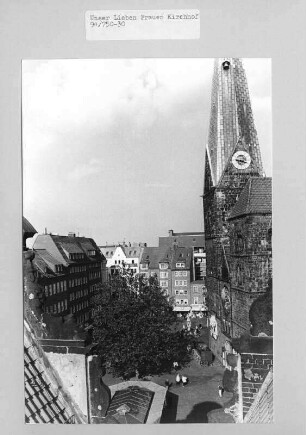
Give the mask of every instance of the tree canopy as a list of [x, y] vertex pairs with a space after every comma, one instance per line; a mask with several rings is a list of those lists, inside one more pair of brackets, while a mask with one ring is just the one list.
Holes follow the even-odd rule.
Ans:
[[171, 303], [158, 284], [157, 278], [153, 277], [147, 279], [140, 276], [133, 277], [127, 274], [120, 273], [98, 288], [93, 300], [93, 337], [97, 345], [98, 351], [106, 365], [113, 374], [127, 379], [135, 375], [136, 370], [141, 377], [163, 373], [170, 370], [175, 360], [183, 366], [189, 361], [189, 353], [187, 348], [190, 343], [191, 338], [178, 329], [178, 322]]

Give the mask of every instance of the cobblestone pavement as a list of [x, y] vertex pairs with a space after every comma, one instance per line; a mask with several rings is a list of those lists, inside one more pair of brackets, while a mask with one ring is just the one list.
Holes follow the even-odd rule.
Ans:
[[[152, 377], [149, 379], [164, 387], [166, 379], [172, 384], [169, 390], [167, 398], [167, 404], [162, 417], [161, 423], [203, 423], [207, 422], [207, 412], [223, 407], [233, 396], [229, 393], [224, 393], [224, 397], [220, 398], [218, 392], [218, 387], [221, 382], [223, 376], [224, 368], [219, 365], [215, 364], [209, 367], [201, 367], [193, 360], [189, 366], [178, 372], [189, 377], [189, 383], [185, 386], [176, 386], [175, 381], [176, 373], [173, 369], [172, 373]], [[106, 384], [111, 385], [122, 381], [119, 379], [113, 379], [110, 375], [106, 375], [103, 379]]]

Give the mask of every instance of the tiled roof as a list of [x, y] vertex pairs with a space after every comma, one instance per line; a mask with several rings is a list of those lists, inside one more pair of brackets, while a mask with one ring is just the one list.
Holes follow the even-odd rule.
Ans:
[[57, 376], [43, 351], [38, 345], [29, 328], [26, 323], [24, 338], [24, 371], [25, 393], [25, 423], [60, 423], [65, 424], [86, 423], [85, 417], [73, 402], [69, 395], [58, 381]]
[[170, 248], [167, 246], [163, 247], [145, 247], [141, 258], [141, 263], [145, 263], [148, 262], [151, 264], [149, 265], [150, 269], [157, 269], [159, 268], [159, 264], [160, 262], [171, 261], [171, 255]]
[[266, 377], [254, 401], [244, 419], [244, 423], [273, 423], [273, 374], [272, 369]]
[[24, 216], [22, 219], [22, 222], [23, 234], [32, 234], [34, 236], [37, 232], [36, 230]]
[[203, 247], [204, 245], [204, 233], [173, 233], [173, 235], [171, 236], [163, 237], [159, 237], [159, 245], [160, 247], [165, 246], [173, 246], [171, 245], [175, 244], [178, 246], [185, 247]]
[[250, 178], [242, 192], [237, 202], [233, 208], [229, 216], [229, 220], [235, 218], [239, 216], [250, 214], [272, 214], [272, 178], [265, 177], [259, 178], [255, 178]]
[[177, 247], [175, 248], [174, 248], [172, 252], [173, 252], [171, 268], [174, 269], [176, 268], [176, 263], [181, 261], [185, 262], [185, 267], [190, 269], [190, 265], [192, 260], [192, 248], [181, 247]]
[[107, 259], [112, 258], [113, 254], [114, 255], [116, 248], [116, 247], [111, 246], [113, 247], [99, 247], [100, 251]]
[[89, 251], [91, 251], [96, 250], [95, 246], [89, 241], [91, 240], [79, 240], [79, 242], [81, 246], [83, 249], [84, 250], [88, 252]]
[[145, 247], [143, 251], [140, 263], [145, 264], [143, 263], [149, 262], [149, 269], [159, 269], [159, 263], [168, 262], [171, 269], [176, 269], [176, 262], [185, 262], [187, 268], [189, 268], [192, 260], [192, 248], [180, 247], [175, 247], [164, 246], [160, 247]]
[[40, 250], [35, 250], [35, 256], [33, 262], [36, 267], [43, 273], [45, 274], [54, 276], [55, 275], [54, 266], [59, 264], [63, 264], [53, 257], [51, 255], [48, 251], [43, 249], [38, 249]]
[[58, 242], [63, 249], [69, 253], [73, 254], [76, 253], [84, 253], [82, 249], [78, 246], [78, 244], [72, 242], [64, 241], [58, 241]]
[[122, 248], [127, 258], [135, 258], [135, 257], [139, 258], [141, 254], [141, 253], [144, 248], [140, 247], [123, 247], [122, 245]]
[[[85, 260], [88, 261], [88, 260], [92, 261], [101, 260], [102, 255], [100, 250], [96, 244], [93, 239], [84, 237], [76, 237], [62, 236], [50, 234], [42, 234], [37, 237], [33, 246], [34, 250], [41, 249], [45, 249], [59, 262], [56, 264], [63, 264], [67, 265], [74, 262], [74, 261], [69, 258], [69, 254], [81, 254], [81, 253], [86, 255]], [[95, 257], [88, 256], [88, 251], [92, 251], [96, 251]]]

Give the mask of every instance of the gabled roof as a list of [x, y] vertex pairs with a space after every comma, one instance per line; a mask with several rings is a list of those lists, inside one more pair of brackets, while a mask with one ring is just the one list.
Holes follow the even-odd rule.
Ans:
[[162, 262], [171, 262], [171, 249], [167, 246], [163, 247], [145, 247], [143, 251], [140, 263], [144, 264], [145, 263], [149, 262], [150, 264], [150, 269], [158, 269], [159, 267], [159, 263]]
[[231, 212], [228, 219], [232, 219], [241, 216], [251, 214], [272, 214], [272, 178], [268, 177], [256, 177], [254, 178], [250, 178], [245, 187], [240, 195], [238, 200]]
[[[85, 254], [85, 261], [92, 261], [101, 260], [102, 255], [100, 250], [96, 244], [93, 239], [84, 237], [78, 237], [62, 236], [51, 234], [43, 234], [37, 236], [33, 246], [34, 250], [39, 249], [46, 249], [58, 262], [58, 264], [63, 264], [67, 265], [75, 262], [69, 258], [69, 254]], [[95, 257], [89, 257], [88, 252], [93, 250], [97, 252]]]

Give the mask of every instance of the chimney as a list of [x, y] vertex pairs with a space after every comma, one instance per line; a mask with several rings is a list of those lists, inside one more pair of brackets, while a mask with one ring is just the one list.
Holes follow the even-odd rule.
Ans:
[[76, 234], [73, 232], [69, 232], [68, 235], [68, 237], [76, 237]]

